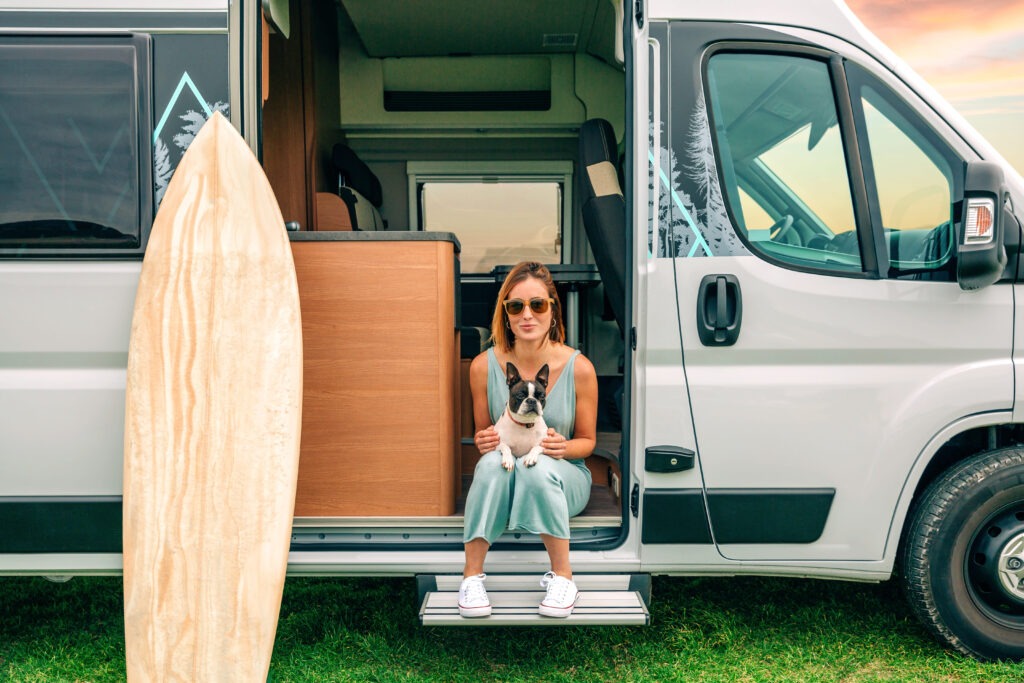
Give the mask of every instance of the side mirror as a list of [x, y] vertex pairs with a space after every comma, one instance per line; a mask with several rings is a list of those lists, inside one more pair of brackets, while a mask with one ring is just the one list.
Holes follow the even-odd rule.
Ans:
[[962, 230], [958, 240], [957, 281], [962, 289], [966, 291], [981, 289], [999, 280], [1004, 270], [1007, 260], [1004, 242], [1003, 209], [1006, 195], [1003, 170], [999, 165], [989, 162], [969, 162], [967, 166], [964, 191]]

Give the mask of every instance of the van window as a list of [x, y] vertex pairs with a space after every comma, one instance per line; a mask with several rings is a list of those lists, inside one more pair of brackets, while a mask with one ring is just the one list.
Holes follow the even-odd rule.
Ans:
[[816, 270], [856, 273], [862, 272], [859, 240], [855, 228], [853, 202], [843, 143], [838, 126], [834, 91], [827, 63], [814, 59], [787, 55], [719, 53], [709, 59], [707, 77], [714, 140], [722, 163], [726, 204], [735, 224], [754, 252], [775, 261]]
[[11, 255], [42, 255], [60, 250], [138, 250], [142, 245], [142, 227], [151, 221], [151, 188], [140, 180], [149, 165], [146, 125], [140, 123], [139, 108], [144, 88], [140, 80], [148, 78], [148, 46], [144, 38], [114, 37], [93, 39], [81, 37], [50, 38], [0, 37], [0, 163], [0, 253]]
[[956, 276], [950, 267], [956, 244], [952, 208], [957, 191], [953, 169], [958, 160], [945, 144], [894, 96], [859, 67], [851, 64], [848, 68], [855, 105], [860, 104], [859, 134], [868, 141], [861, 145], [868, 189], [877, 193], [878, 213], [873, 218], [881, 223], [889, 250], [890, 264], [896, 275], [931, 271], [929, 279], [951, 280]]
[[407, 163], [410, 198], [410, 224], [422, 230], [454, 233], [460, 241], [460, 272], [469, 275], [490, 275], [495, 266], [510, 265], [527, 259], [549, 264], [561, 264], [565, 259], [564, 245], [572, 244], [571, 226], [573, 163], [569, 161], [411, 161]]
[[497, 265], [510, 264], [527, 259], [549, 264], [562, 262], [561, 216], [563, 211], [561, 184], [554, 182], [450, 182], [439, 181], [423, 183], [421, 193], [423, 230], [455, 232], [461, 243], [460, 266], [464, 273], [488, 273]]

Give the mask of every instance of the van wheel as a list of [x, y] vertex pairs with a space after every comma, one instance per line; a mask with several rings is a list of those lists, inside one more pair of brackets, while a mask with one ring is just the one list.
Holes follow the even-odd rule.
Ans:
[[941, 641], [965, 654], [981, 659], [1024, 659], [1024, 449], [1014, 447], [981, 454], [957, 465], [930, 486], [913, 511], [902, 554], [903, 583], [910, 605], [929, 630]]

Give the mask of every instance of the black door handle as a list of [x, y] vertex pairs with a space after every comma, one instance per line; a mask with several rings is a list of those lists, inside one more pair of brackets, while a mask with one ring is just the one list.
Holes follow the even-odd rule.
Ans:
[[701, 342], [706, 346], [727, 346], [735, 344], [739, 336], [742, 310], [742, 300], [740, 286], [736, 276], [728, 274], [712, 274], [704, 276], [700, 284], [697, 305], [697, 328]]

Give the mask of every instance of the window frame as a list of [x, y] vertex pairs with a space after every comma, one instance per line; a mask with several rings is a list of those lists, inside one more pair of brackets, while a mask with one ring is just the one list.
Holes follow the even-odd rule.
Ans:
[[[830, 51], [819, 47], [777, 42], [725, 40], [710, 45], [703, 53], [700, 68], [702, 93], [709, 122], [712, 144], [726, 211], [736, 233], [750, 253], [774, 265], [796, 271], [838, 277], [861, 279], [878, 279], [879, 263], [868, 208], [868, 196], [861, 170], [860, 152], [856, 137], [850, 133], [854, 128], [852, 109], [841, 58]], [[826, 67], [832, 89], [843, 152], [861, 261], [861, 271], [839, 270], [796, 263], [777, 258], [757, 247], [747, 234], [739, 229], [733, 201], [727, 195], [724, 173], [725, 165], [733, 163], [723, 158], [721, 147], [714, 132], [716, 128], [716, 116], [711, 103], [710, 80], [708, 70], [711, 59], [718, 54], [764, 55], [798, 57], [821, 63]]]
[[[573, 163], [569, 161], [408, 161], [407, 166], [409, 222], [411, 229], [423, 231], [421, 191], [423, 184], [429, 182], [461, 183], [514, 182], [539, 183], [559, 183], [561, 187], [562, 201], [560, 224], [562, 245], [560, 263], [566, 263], [573, 243]], [[486, 273], [464, 272], [462, 277], [487, 275]]]
[[150, 34], [136, 33], [112, 35], [95, 33], [64, 36], [25, 34], [0, 36], [0, 50], [10, 46], [44, 47], [57, 45], [99, 50], [109, 47], [132, 47], [135, 57], [133, 67], [134, 78], [129, 91], [135, 102], [130, 124], [134, 129], [137, 163], [138, 246], [123, 248], [104, 246], [45, 247], [35, 248], [5, 246], [0, 243], [0, 260], [73, 259], [77, 260], [100, 259], [141, 259], [145, 251], [154, 218], [153, 141], [152, 100], [153, 96], [152, 43]]
[[[887, 271], [883, 277], [897, 279], [904, 275], [935, 273], [948, 273], [950, 282], [956, 282], [957, 245], [961, 231], [961, 217], [955, 209], [963, 203], [966, 162], [951, 144], [896, 92], [868, 69], [854, 61], [846, 59], [843, 63], [858, 139], [868, 140], [866, 116], [863, 107], [861, 92], [863, 88], [871, 88], [928, 143], [941, 155], [950, 168], [952, 185], [950, 189], [952, 245], [952, 252], [949, 259], [941, 266], [930, 268], [899, 268], [891, 263], [886, 255]], [[869, 206], [874, 238], [888, 254], [888, 246], [875, 177], [874, 164], [868, 143], [861, 148], [861, 162], [866, 186], [869, 192]]]
[[[864, 113], [859, 99], [861, 87], [871, 87], [944, 157], [952, 169], [951, 205], [953, 210], [952, 225], [954, 239], [960, 234], [962, 218], [956, 210], [963, 199], [963, 171], [966, 161], [957, 146], [941, 134], [927, 117], [908, 102], [908, 98], [864, 64], [821, 47], [771, 41], [723, 40], [709, 45], [703, 52], [700, 65], [701, 89], [711, 129], [712, 144], [727, 214], [739, 238], [753, 255], [777, 266], [797, 271], [831, 276], [876, 279], [894, 279], [913, 274], [955, 271], [957, 257], [955, 250], [946, 263], [937, 268], [898, 269], [890, 263], [866, 131]], [[837, 111], [837, 123], [843, 147], [853, 203], [854, 219], [861, 253], [862, 273], [842, 271], [783, 261], [755, 247], [754, 242], [740, 229], [731, 198], [726, 196], [725, 167], [721, 146], [715, 135], [715, 113], [712, 108], [708, 69], [711, 58], [722, 53], [753, 55], [761, 54], [807, 58], [827, 64]]]

